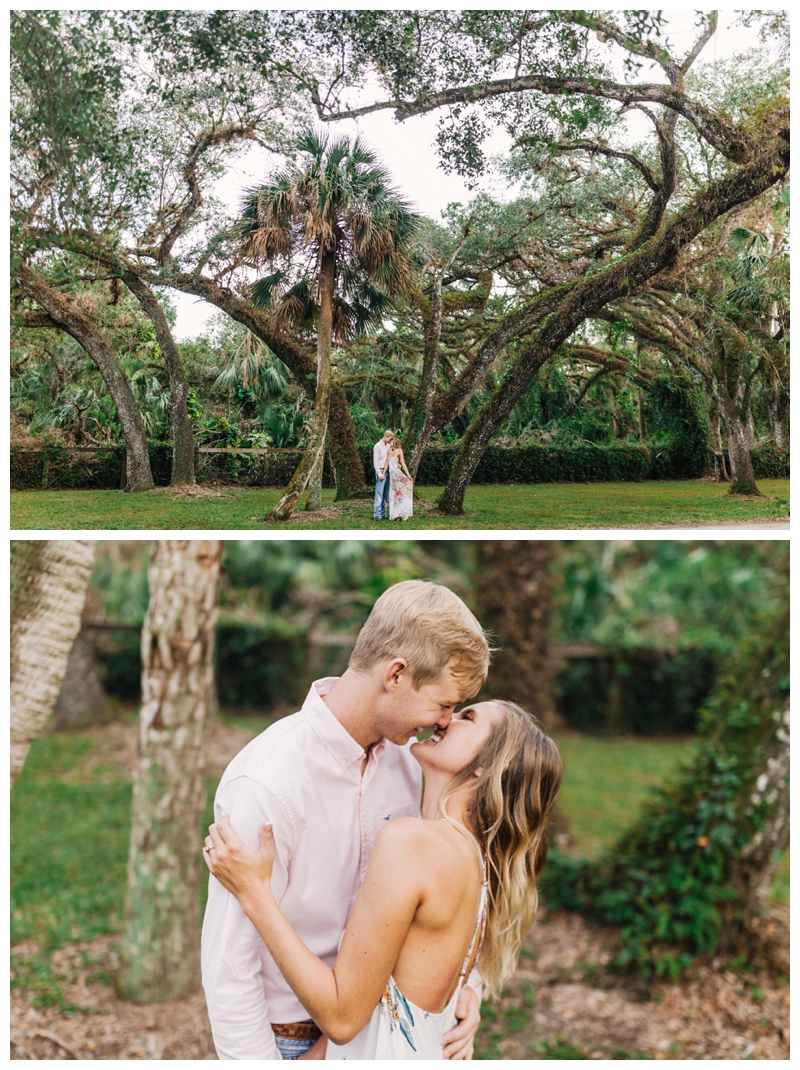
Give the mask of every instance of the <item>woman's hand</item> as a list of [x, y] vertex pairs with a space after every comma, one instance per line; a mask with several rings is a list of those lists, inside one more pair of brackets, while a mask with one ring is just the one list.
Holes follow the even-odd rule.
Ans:
[[328, 1039], [325, 1035], [321, 1035], [305, 1053], [298, 1056], [297, 1061], [302, 1060], [320, 1059], [325, 1060]]
[[263, 900], [264, 896], [270, 894], [270, 882], [275, 856], [271, 825], [264, 825], [261, 830], [260, 848], [256, 851], [250, 850], [232, 830], [229, 815], [225, 815], [219, 822], [209, 826], [209, 835], [204, 842], [208, 850], [204, 851], [203, 857], [209, 870], [240, 902], [245, 909], [248, 902]]

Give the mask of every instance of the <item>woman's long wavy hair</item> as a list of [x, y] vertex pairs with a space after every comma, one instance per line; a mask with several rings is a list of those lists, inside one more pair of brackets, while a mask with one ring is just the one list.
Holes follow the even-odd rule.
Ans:
[[486, 931], [480, 957], [480, 972], [490, 995], [494, 995], [514, 972], [522, 942], [533, 921], [538, 902], [537, 880], [545, 865], [548, 848], [546, 829], [562, 780], [562, 762], [557, 748], [531, 715], [513, 702], [495, 701], [507, 712], [478, 756], [455, 776], [443, 793], [440, 805], [445, 818], [447, 800], [460, 791], [475, 792], [466, 816], [468, 828], [480, 844], [487, 862], [488, 896]]

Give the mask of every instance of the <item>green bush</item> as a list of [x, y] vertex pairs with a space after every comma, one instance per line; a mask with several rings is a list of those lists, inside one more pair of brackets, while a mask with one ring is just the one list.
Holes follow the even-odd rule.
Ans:
[[764, 632], [747, 637], [701, 713], [698, 745], [693, 756], [674, 777], [657, 789], [631, 829], [597, 861], [570, 858], [553, 849], [541, 888], [548, 906], [576, 911], [594, 920], [621, 927], [619, 949], [613, 964], [620, 968], [635, 967], [645, 976], [677, 976], [697, 955], [715, 951], [723, 924], [720, 904], [738, 898], [731, 884], [733, 867], [742, 850], [761, 829], [773, 803], [768, 797], [755, 806], [750, 801], [764, 751], [782, 730], [774, 715], [789, 688], [789, 623], [785, 617]]
[[702, 477], [708, 465], [708, 427], [702, 395], [687, 380], [670, 376], [660, 376], [648, 387], [645, 404], [646, 417], [648, 426], [663, 445], [654, 446], [649, 479], [681, 479]]
[[790, 470], [789, 451], [785, 449], [781, 450], [772, 443], [768, 442], [751, 449], [751, 456], [754, 472], [756, 479], [789, 478]]

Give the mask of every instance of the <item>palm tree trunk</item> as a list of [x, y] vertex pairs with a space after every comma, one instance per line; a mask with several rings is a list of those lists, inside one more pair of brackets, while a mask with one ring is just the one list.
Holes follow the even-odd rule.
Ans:
[[111, 396], [122, 427], [126, 448], [126, 491], [135, 492], [150, 490], [154, 488], [144, 423], [130, 386], [116, 358], [100, 332], [91, 320], [64, 296], [53, 289], [23, 264], [19, 269], [19, 276], [24, 288], [48, 314], [57, 326], [76, 339], [98, 368]]
[[270, 515], [271, 518], [283, 521], [290, 519], [297, 502], [308, 484], [315, 467], [319, 465], [320, 477], [324, 455], [331, 393], [331, 358], [333, 315], [333, 300], [335, 277], [335, 251], [323, 253], [320, 270], [320, 307], [317, 346], [317, 387], [313, 420], [308, 449], [291, 479], [287, 489]]
[[157, 340], [163, 354], [169, 378], [170, 395], [168, 408], [172, 441], [172, 460], [171, 485], [195, 484], [193, 427], [189, 417], [187, 404], [189, 387], [179, 352], [162, 307], [149, 287], [132, 271], [123, 271], [122, 278], [126, 285], [136, 297], [144, 311], [153, 324]]
[[321, 506], [322, 477], [324, 464], [324, 453], [319, 455], [309, 478], [309, 488], [308, 495], [305, 507], [305, 511], [313, 511], [318, 510]]
[[56, 702], [66, 669], [69, 652], [78, 631], [94, 557], [95, 540], [37, 540], [11, 542], [11, 632], [10, 636], [11, 690], [11, 786], [23, 767], [31, 741], [41, 733]]
[[223, 545], [221, 540], [163, 540], [158, 543], [149, 573], [150, 601], [142, 632], [142, 704], [140, 718], [139, 759], [134, 778], [126, 915], [118, 989], [121, 997], [136, 1002], [176, 999], [194, 990], [200, 983], [200, 917], [198, 896], [202, 871], [200, 823], [205, 801], [203, 735], [213, 700], [214, 649], [218, 583]]
[[[267, 313], [254, 307], [214, 281], [195, 275], [179, 275], [168, 284], [181, 291], [199, 296], [228, 314], [232, 319], [243, 324], [289, 366], [295, 378], [313, 392], [317, 390], [312, 381], [314, 368], [306, 352], [289, 337], [276, 329]], [[345, 393], [341, 387], [332, 385], [330, 392], [328, 450], [336, 480], [336, 501], [343, 500], [361, 494], [367, 481], [357, 448], [355, 432]]]

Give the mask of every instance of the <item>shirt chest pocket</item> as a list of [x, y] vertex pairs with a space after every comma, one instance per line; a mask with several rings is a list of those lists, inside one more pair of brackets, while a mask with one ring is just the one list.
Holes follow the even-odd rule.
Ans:
[[421, 812], [418, 805], [405, 803], [389, 809], [382, 809], [378, 811], [378, 828], [392, 820], [407, 817], [419, 817]]

